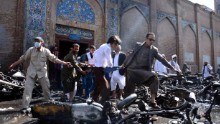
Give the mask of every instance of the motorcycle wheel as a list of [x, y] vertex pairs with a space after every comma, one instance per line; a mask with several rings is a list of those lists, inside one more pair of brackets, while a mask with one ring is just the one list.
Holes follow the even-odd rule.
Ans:
[[162, 104], [162, 108], [170, 110], [175, 109], [181, 109], [186, 107], [187, 105], [187, 101], [183, 98], [179, 98], [179, 100], [177, 101], [173, 99], [169, 99], [164, 101]]

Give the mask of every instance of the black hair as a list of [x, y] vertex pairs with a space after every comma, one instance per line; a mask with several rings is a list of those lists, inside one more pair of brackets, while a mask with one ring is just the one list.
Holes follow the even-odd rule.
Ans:
[[88, 48], [92, 49], [96, 49], [97, 48], [93, 45], [92, 45]]
[[150, 35], [156, 35], [152, 32], [148, 32], [146, 36], [147, 39]]
[[75, 43], [71, 46], [74, 48], [76, 46], [80, 47], [81, 46], [77, 43]]
[[110, 43], [111, 44], [116, 43], [114, 44], [119, 44], [120, 45], [121, 44], [121, 40], [118, 35], [113, 35], [115, 36], [111, 36], [108, 40], [107, 43], [109, 44]]

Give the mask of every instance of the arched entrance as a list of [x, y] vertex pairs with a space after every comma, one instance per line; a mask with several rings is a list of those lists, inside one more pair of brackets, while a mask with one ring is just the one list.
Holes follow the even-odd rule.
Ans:
[[80, 46], [79, 56], [86, 52], [86, 50], [90, 45], [94, 44], [97, 46], [103, 42], [105, 41], [104, 28], [104, 17], [105, 17], [102, 9], [98, 1], [84, 0], [54, 0], [50, 5], [51, 12], [50, 10], [48, 16], [52, 19], [48, 21], [47, 28], [47, 36], [50, 38], [51, 44], [56, 44], [58, 47], [59, 52], [58, 57], [62, 60], [66, 54], [67, 55], [73, 43], [78, 43]]
[[78, 40], [74, 39], [70, 39], [68, 36], [56, 34], [55, 37], [56, 41], [55, 39], [56, 44], [58, 47], [59, 53], [58, 57], [61, 59], [63, 59], [65, 56], [66, 55], [68, 54], [70, 49], [74, 43], [78, 43], [80, 46], [80, 50], [78, 54], [80, 56], [85, 53], [86, 53], [86, 49], [95, 42], [93, 42], [93, 39], [82, 39]]

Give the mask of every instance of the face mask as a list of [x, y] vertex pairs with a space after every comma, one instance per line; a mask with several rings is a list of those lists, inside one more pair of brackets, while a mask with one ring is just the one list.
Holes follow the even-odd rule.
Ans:
[[34, 48], [38, 48], [42, 45], [41, 44], [40, 42], [35, 42], [34, 46], [36, 47]]

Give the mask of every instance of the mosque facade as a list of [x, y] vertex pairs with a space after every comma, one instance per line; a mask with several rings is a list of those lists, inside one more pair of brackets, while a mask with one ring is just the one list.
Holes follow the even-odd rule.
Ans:
[[93, 44], [97, 46], [97, 47], [106, 42], [111, 35], [119, 35], [122, 40], [122, 50], [126, 52], [134, 48], [136, 42], [143, 42], [147, 32], [151, 31], [156, 34], [156, 41], [154, 45], [158, 47], [160, 53], [164, 53], [169, 61], [173, 54], [177, 54], [179, 63], [182, 68], [183, 63], [190, 65], [192, 72], [200, 72], [204, 62], [207, 61], [216, 69], [220, 63], [220, 17], [218, 14], [220, 11], [220, 0], [215, 0], [215, 11], [206, 10], [207, 8], [198, 4], [194, 4], [187, 0], [7, 0], [0, 3], [0, 41], [2, 45], [0, 47], [0, 54], [1, 68], [4, 70], [31, 46], [33, 46], [33, 37], [40, 36], [44, 38], [46, 47], [50, 48], [56, 45], [59, 49], [59, 58], [63, 58], [65, 54], [67, 54], [71, 46], [75, 41], [81, 45], [80, 54], [84, 53], [87, 47]]

